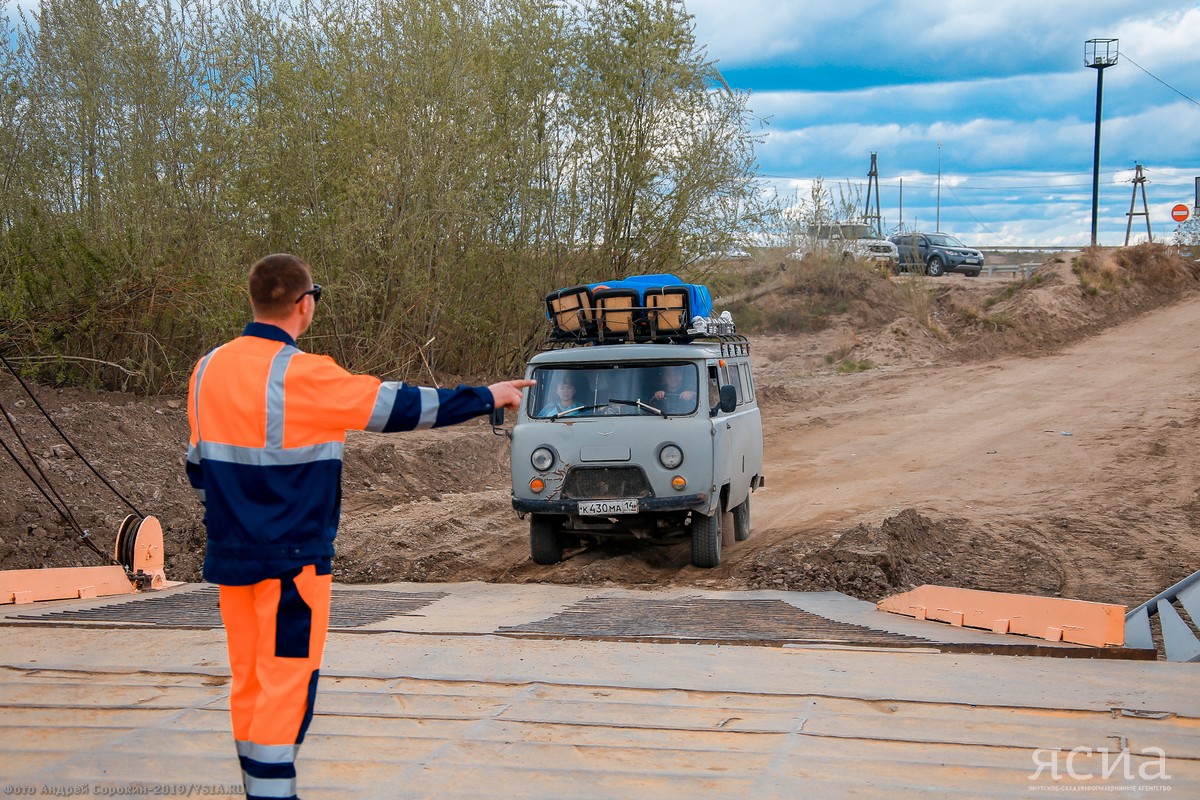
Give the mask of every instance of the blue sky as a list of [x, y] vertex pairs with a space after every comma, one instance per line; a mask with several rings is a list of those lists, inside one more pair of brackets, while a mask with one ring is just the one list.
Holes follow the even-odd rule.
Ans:
[[[1124, 243], [1135, 162], [1143, 164], [1153, 238], [1166, 239], [1176, 230], [1169, 211], [1178, 202], [1195, 202], [1195, 178], [1200, 175], [1200, 2], [1105, 0], [840, 0], [685, 0], [699, 39], [730, 85], [751, 91], [750, 106], [764, 138], [757, 155], [764, 181], [789, 197], [819, 176], [829, 185], [866, 184], [871, 151], [878, 152], [880, 203], [886, 228], [899, 223], [902, 179], [904, 224], [932, 231], [937, 219], [938, 147], [941, 143], [941, 228], [975, 245], [1079, 245], [1090, 241], [1096, 71], [1083, 65], [1086, 39], [1119, 38], [1120, 63], [1104, 71], [1099, 243]], [[1145, 239], [1146, 217], [1133, 217], [1133, 237]]]

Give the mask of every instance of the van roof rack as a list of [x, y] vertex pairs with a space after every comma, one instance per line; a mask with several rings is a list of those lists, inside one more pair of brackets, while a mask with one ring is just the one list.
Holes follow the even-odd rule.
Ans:
[[543, 341], [539, 347], [538, 351], [548, 351], [577, 348], [575, 347], [616, 346], [627, 344], [692, 344], [719, 343], [721, 357], [749, 355], [751, 342], [742, 334], [696, 334], [679, 337], [672, 337], [649, 339], [639, 341], [635, 339], [604, 340], [596, 336], [562, 337], [551, 337]]

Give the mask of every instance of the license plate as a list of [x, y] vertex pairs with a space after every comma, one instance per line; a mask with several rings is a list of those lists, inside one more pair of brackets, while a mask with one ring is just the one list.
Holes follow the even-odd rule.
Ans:
[[638, 514], [638, 499], [622, 499], [620, 500], [588, 501], [578, 502], [578, 514], [588, 516], [600, 516], [630, 514]]

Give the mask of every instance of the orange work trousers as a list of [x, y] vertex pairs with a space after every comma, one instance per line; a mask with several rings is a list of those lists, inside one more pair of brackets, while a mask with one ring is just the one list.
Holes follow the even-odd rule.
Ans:
[[248, 586], [220, 586], [220, 609], [226, 631], [232, 679], [230, 702], [232, 728], [243, 775], [247, 798], [294, 798], [296, 794], [295, 757], [312, 717], [320, 668], [328, 628], [332, 575], [319, 573], [313, 564]]

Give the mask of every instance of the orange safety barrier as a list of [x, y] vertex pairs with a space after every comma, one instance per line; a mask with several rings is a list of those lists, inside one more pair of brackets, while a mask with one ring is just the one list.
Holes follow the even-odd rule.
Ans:
[[1011, 633], [1058, 641], [1102, 647], [1124, 646], [1126, 606], [1058, 598], [1051, 598], [928, 585], [924, 585], [910, 591], [881, 600], [877, 605], [878, 610], [910, 616], [920, 620], [936, 620], [956, 626], [978, 628], [1001, 634]]

